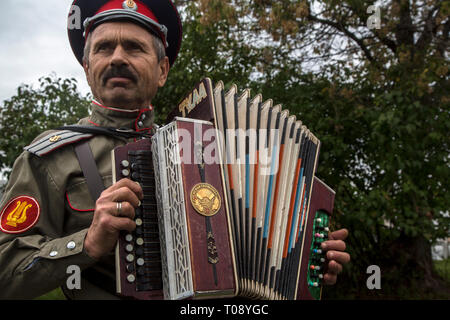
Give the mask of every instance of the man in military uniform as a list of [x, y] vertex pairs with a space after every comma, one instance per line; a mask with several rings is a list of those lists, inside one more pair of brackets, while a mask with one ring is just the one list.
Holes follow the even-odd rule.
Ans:
[[[34, 140], [16, 161], [0, 206], [0, 299], [34, 298], [62, 285], [66, 297], [74, 299], [116, 299], [113, 252], [120, 230], [135, 230], [134, 213], [143, 197], [141, 185], [127, 179], [112, 183], [111, 149], [133, 141], [137, 135], [151, 132], [154, 119], [152, 101], [159, 87], [164, 86], [170, 68], [176, 59], [181, 43], [181, 23], [178, 12], [170, 0], [144, 0], [140, 1], [106, 0], [75, 0], [73, 6], [79, 6], [84, 24], [83, 30], [69, 28], [69, 38], [75, 55], [83, 66], [94, 97], [91, 115], [79, 121], [78, 125], [88, 126], [102, 130], [104, 134], [64, 130], [45, 132]], [[350, 258], [345, 249], [346, 230], [340, 230], [330, 234], [330, 240], [325, 243], [329, 260], [325, 283], [334, 284], [337, 275]], [[77, 266], [83, 270], [81, 289], [70, 290], [66, 288], [67, 271], [70, 266]]]

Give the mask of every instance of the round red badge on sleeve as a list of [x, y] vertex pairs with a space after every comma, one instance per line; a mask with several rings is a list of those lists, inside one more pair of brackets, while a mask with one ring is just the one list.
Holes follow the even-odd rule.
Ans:
[[19, 196], [10, 201], [6, 206], [2, 209], [0, 217], [0, 227], [1, 231], [11, 234], [21, 233], [26, 231], [35, 225], [38, 220], [40, 213], [40, 207], [38, 203], [34, 198], [26, 196]]

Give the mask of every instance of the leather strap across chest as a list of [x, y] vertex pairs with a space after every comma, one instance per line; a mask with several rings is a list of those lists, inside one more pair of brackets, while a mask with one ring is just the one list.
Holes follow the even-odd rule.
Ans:
[[92, 198], [95, 202], [99, 198], [101, 194], [105, 189], [102, 179], [100, 175], [91, 149], [88, 141], [83, 141], [85, 142], [80, 143], [75, 146], [75, 151], [89, 190]]

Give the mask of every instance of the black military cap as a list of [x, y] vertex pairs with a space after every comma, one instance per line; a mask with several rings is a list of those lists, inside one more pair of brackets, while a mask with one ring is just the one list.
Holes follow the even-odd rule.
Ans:
[[[182, 33], [182, 23], [178, 12], [172, 1], [168, 0], [108, 0], [75, 0], [72, 5], [69, 15], [68, 34], [72, 49], [80, 64], [83, 64], [83, 58], [85, 42], [88, 35], [91, 32], [101, 23], [113, 21], [130, 21], [139, 24], [160, 38], [163, 42], [166, 48], [166, 53], [172, 66], [176, 59], [181, 45]], [[72, 14], [79, 14], [82, 26], [77, 28], [70, 24], [70, 20]]]

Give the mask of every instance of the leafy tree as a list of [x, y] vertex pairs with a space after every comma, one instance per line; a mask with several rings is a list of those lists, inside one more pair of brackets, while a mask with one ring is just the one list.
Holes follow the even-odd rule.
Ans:
[[81, 96], [77, 89], [77, 83], [75, 79], [64, 79], [58, 78], [54, 73], [49, 76], [40, 78], [38, 88], [34, 88], [30, 85], [21, 85], [14, 96], [4, 102], [0, 109], [0, 167], [6, 175], [9, 173], [15, 160], [23, 150], [24, 147], [31, 143], [33, 139], [45, 130], [54, 129], [60, 126], [75, 123], [81, 118], [87, 116], [90, 102], [86, 97]]
[[[433, 270], [430, 247], [435, 239], [448, 236], [450, 198], [448, 194], [450, 177], [448, 132], [450, 128], [448, 71], [449, 1], [409, 1], [403, 0], [381, 1], [299, 1], [285, 0], [275, 1], [199, 0], [177, 2], [182, 6], [185, 23], [185, 37], [180, 57], [159, 100], [161, 105], [172, 106], [203, 76], [236, 83], [242, 88], [250, 87], [287, 107], [308, 125], [323, 143], [318, 174], [337, 191], [334, 219], [336, 227], [345, 226], [351, 231], [348, 243], [353, 260], [336, 287], [327, 290], [329, 297], [406, 297], [447, 296], [449, 288]], [[370, 292], [366, 287], [366, 268], [373, 263], [381, 266], [383, 290]]]

